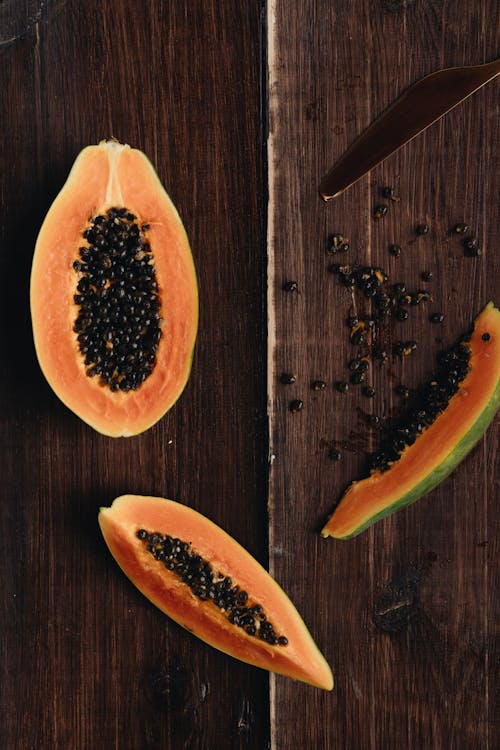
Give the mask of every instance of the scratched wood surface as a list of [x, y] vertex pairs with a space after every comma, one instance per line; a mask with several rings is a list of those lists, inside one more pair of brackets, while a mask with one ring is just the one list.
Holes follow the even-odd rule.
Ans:
[[[430, 373], [434, 352], [456, 339], [487, 299], [500, 297], [496, 242], [498, 223], [498, 83], [484, 89], [330, 205], [322, 204], [316, 191], [320, 177], [360, 130], [409, 83], [440, 66], [488, 61], [497, 55], [499, 9], [494, 0], [424, 3], [389, 0], [194, 2], [111, 0], [0, 0], [0, 269], [3, 282], [0, 375], [2, 649], [0, 745], [6, 748], [222, 750], [237, 748], [381, 750], [494, 748], [499, 745], [494, 667], [498, 659], [498, 483], [498, 421], [454, 475], [427, 498], [348, 543], [320, 539], [319, 529], [345, 484], [356, 475], [377, 436], [365, 426], [365, 413], [390, 414], [399, 406], [393, 387], [402, 381], [414, 387]], [[31, 256], [39, 225], [81, 147], [112, 135], [144, 150], [154, 162], [186, 225], [199, 275], [201, 319], [192, 377], [179, 403], [157, 426], [138, 438], [112, 441], [94, 433], [61, 405], [39, 373], [31, 341], [28, 295]], [[209, 649], [157, 612], [125, 579], [106, 551], [97, 529], [97, 509], [125, 491], [156, 494], [183, 500], [223, 525], [275, 574], [297, 605], [335, 672], [336, 686], [331, 695], [263, 673]], [[402, 367], [396, 360], [369, 373], [378, 395], [369, 402], [354, 387], [345, 397], [333, 389], [351, 355], [344, 322], [352, 301], [327, 271], [326, 237], [337, 230], [351, 237], [350, 260], [383, 265], [395, 280], [431, 289], [434, 301], [391, 329], [390, 335], [418, 341], [418, 350]], [[468, 260], [447, 229], [465, 219], [481, 240], [483, 257]], [[401, 198], [377, 225], [369, 216], [384, 184], [393, 184]], [[276, 381], [282, 370], [298, 371], [297, 384], [287, 388]], [[336, 464], [326, 459], [330, 445], [341, 445], [343, 459]], [[415, 241], [413, 226], [427, 220], [430, 234]], [[308, 383], [317, 377], [327, 381], [326, 391], [313, 394]], [[300, 293], [283, 294], [282, 281], [297, 279]], [[428, 313], [444, 312], [442, 326], [429, 326]], [[288, 413], [288, 401], [303, 398], [302, 413]], [[400, 259], [387, 255], [391, 241], [403, 245]], [[423, 270], [433, 271], [432, 284], [418, 281]], [[266, 315], [271, 319], [266, 361]], [[267, 372], [270, 424], [265, 413]]]
[[[262, 49], [260, 3], [111, 0], [19, 3], [1, 0], [2, 42], [11, 40], [0, 48], [0, 234], [2, 293], [1, 440], [2, 699], [0, 746], [6, 749], [119, 750], [265, 747], [269, 738], [268, 675], [210, 649], [167, 619], [136, 591], [112, 560], [97, 529], [97, 509], [125, 491], [165, 496], [184, 501], [213, 518], [267, 565], [266, 484], [267, 469], [265, 365], [265, 255], [262, 240], [262, 139], [260, 97]], [[46, 384], [38, 368], [32, 346], [28, 304], [29, 269], [36, 235], [43, 217], [82, 146], [113, 136], [147, 152], [185, 222], [199, 274], [201, 318], [192, 377], [181, 400], [157, 426], [136, 439], [112, 440], [96, 434], [65, 409]]]
[[[273, 678], [271, 724], [275, 750], [302, 748], [469, 750], [499, 746], [494, 664], [498, 661], [498, 567], [498, 422], [451, 477], [425, 499], [350, 541], [321, 540], [318, 532], [345, 485], [359, 473], [367, 450], [376, 444], [377, 432], [367, 427], [363, 414], [389, 415], [401, 404], [393, 389], [401, 382], [413, 388], [431, 374], [435, 351], [457, 339], [485, 303], [500, 294], [497, 236], [499, 220], [498, 179], [498, 82], [482, 90], [334, 201], [324, 205], [317, 196], [318, 180], [361, 130], [410, 83], [440, 67], [485, 62], [498, 56], [499, 5], [495, 2], [405, 2], [378, 0], [296, 2], [293, 15], [286, 0], [274, 0], [270, 12], [270, 209], [269, 241], [274, 277], [271, 281], [274, 316], [270, 386], [272, 410], [270, 500], [270, 565], [278, 579], [285, 583], [335, 672], [337, 688], [329, 695]], [[367, 400], [354, 385], [346, 395], [336, 392], [331, 383], [346, 378], [346, 364], [353, 355], [344, 319], [353, 311], [351, 296], [327, 271], [326, 239], [330, 232], [341, 232], [350, 238], [351, 248], [341, 261], [383, 266], [394, 281], [431, 290], [433, 301], [412, 310], [408, 322], [394, 322], [387, 338], [418, 341], [418, 350], [402, 364], [396, 359], [369, 372], [377, 396]], [[466, 221], [481, 240], [482, 258], [465, 258], [460, 242], [448, 232], [457, 221]], [[386, 218], [376, 223], [370, 215], [384, 185], [394, 186], [401, 200], [390, 204]], [[297, 383], [285, 387], [277, 381], [282, 371], [297, 372]], [[330, 445], [341, 447], [342, 460], [334, 463], [326, 458]], [[324, 393], [311, 392], [310, 380], [322, 379], [328, 384]], [[303, 411], [293, 414], [287, 410], [290, 399], [303, 399]], [[414, 226], [427, 221], [430, 234], [415, 239]], [[285, 280], [297, 280], [299, 294], [281, 291]], [[441, 311], [445, 317], [442, 325], [430, 325], [428, 314]], [[399, 259], [388, 255], [391, 242], [403, 247]], [[419, 277], [424, 270], [433, 272], [433, 281], [424, 285]]]

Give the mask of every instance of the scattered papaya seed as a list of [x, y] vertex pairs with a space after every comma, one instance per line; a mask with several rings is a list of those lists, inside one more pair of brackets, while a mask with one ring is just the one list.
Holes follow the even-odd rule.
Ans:
[[343, 381], [336, 381], [335, 386], [336, 390], [342, 393], [346, 393], [349, 389], [349, 385], [347, 382]]
[[367, 357], [364, 357], [359, 360], [359, 365], [358, 370], [365, 373], [368, 371], [369, 367], [369, 361]]
[[417, 343], [414, 341], [408, 341], [404, 343], [404, 348], [403, 352], [404, 356], [407, 356], [413, 352], [417, 349]]
[[430, 293], [426, 290], [420, 290], [411, 296], [410, 305], [417, 305], [423, 302], [431, 301], [432, 297]]
[[362, 330], [356, 329], [350, 336], [350, 340], [351, 344], [357, 346], [361, 346], [365, 341], [364, 335]]
[[387, 186], [382, 188], [381, 192], [383, 197], [387, 199], [389, 199], [393, 201], [399, 201], [400, 199], [398, 195], [396, 195], [396, 193], [393, 187]]
[[348, 364], [348, 369], [352, 372], [353, 372], [359, 369], [361, 359], [360, 361], [359, 357], [354, 359], [350, 360]]
[[303, 401], [300, 399], [293, 399], [289, 404], [289, 409], [292, 413], [296, 413], [302, 410], [303, 406]]
[[385, 362], [388, 358], [387, 352], [383, 349], [377, 346], [373, 346], [371, 352], [373, 361], [374, 360], [378, 360], [382, 362]]
[[441, 313], [435, 313], [430, 316], [430, 322], [433, 323], [437, 324], [442, 323], [444, 319], [444, 315]]
[[336, 449], [331, 449], [328, 453], [328, 458], [333, 461], [339, 461], [342, 457], [342, 455], [340, 451]]
[[350, 376], [350, 383], [356, 385], [358, 385], [365, 381], [366, 377], [365, 373], [359, 370], [355, 372], [353, 372]]
[[415, 231], [416, 235], [421, 236], [428, 234], [429, 230], [429, 228], [428, 224], [424, 223], [420, 224], [419, 224], [415, 227]]
[[399, 384], [395, 389], [396, 394], [401, 397], [407, 399], [405, 398], [409, 398], [410, 394], [410, 389], [408, 389], [405, 385], [401, 384]]
[[350, 246], [349, 242], [349, 238], [345, 237], [340, 233], [334, 233], [330, 235], [329, 234], [327, 250], [328, 254], [335, 254], [338, 252], [346, 252]]
[[479, 257], [481, 254], [481, 250], [479, 246], [478, 239], [474, 237], [464, 239], [465, 254], [469, 257]]
[[384, 204], [379, 204], [374, 207], [373, 216], [374, 220], [379, 220], [384, 217], [385, 217], [388, 211], [388, 206]]
[[404, 342], [398, 341], [394, 343], [392, 350], [394, 355], [401, 357], [409, 355], [417, 349], [417, 343], [414, 341], [408, 341]]
[[326, 383], [322, 380], [313, 380], [311, 384], [311, 388], [312, 390], [317, 392], [322, 391], [326, 389]]

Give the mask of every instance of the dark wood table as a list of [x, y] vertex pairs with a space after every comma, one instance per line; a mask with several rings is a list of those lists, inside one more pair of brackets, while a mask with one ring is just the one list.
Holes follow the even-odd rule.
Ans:
[[[0, 242], [2, 282], [0, 422], [1, 428], [2, 713], [0, 747], [10, 750], [202, 749], [483, 750], [498, 747], [498, 591], [498, 420], [452, 476], [423, 500], [350, 541], [323, 540], [318, 531], [346, 483], [356, 476], [377, 435], [364, 424], [364, 413], [391, 414], [400, 402], [393, 389], [402, 380], [412, 388], [430, 375], [436, 350], [458, 338], [488, 299], [499, 299], [498, 83], [491, 83], [328, 205], [318, 198], [318, 179], [364, 127], [411, 82], [440, 67], [484, 62], [498, 55], [499, 2], [366, 0], [181, 1], [165, 0], [0, 0]], [[153, 428], [137, 438], [112, 440], [95, 433], [61, 404], [39, 371], [32, 343], [28, 296], [32, 251], [41, 222], [82, 146], [113, 136], [147, 152], [185, 221], [199, 275], [201, 319], [192, 375], [181, 401]], [[97, 509], [126, 491], [183, 500], [218, 522], [269, 568], [294, 601], [335, 672], [336, 686], [332, 694], [265, 673], [210, 649], [162, 615], [126, 579], [110, 557], [97, 526]], [[350, 236], [350, 261], [382, 265], [397, 280], [418, 284], [422, 270], [433, 271], [432, 301], [398, 326], [419, 345], [413, 356], [373, 370], [374, 400], [363, 399], [358, 388], [342, 396], [331, 385], [343, 376], [351, 351], [344, 321], [351, 300], [327, 271], [326, 236], [335, 230]], [[481, 240], [481, 258], [469, 259], [448, 227], [464, 219]], [[374, 224], [371, 213], [383, 185], [393, 185], [400, 197], [383, 221]], [[299, 373], [294, 386], [281, 386], [277, 377], [286, 369]], [[327, 460], [331, 445], [343, 446], [341, 462]], [[416, 240], [413, 226], [427, 221], [430, 233]], [[430, 310], [446, 315], [440, 327], [428, 323]], [[318, 378], [328, 383], [324, 392], [312, 392], [309, 381]], [[299, 293], [282, 292], [285, 280], [297, 280]], [[291, 398], [304, 400], [300, 414], [287, 410]], [[387, 254], [391, 241], [403, 246], [399, 259]]]

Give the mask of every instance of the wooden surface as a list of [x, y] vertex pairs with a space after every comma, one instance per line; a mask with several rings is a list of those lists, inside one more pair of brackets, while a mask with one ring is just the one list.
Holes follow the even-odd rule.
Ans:
[[[442, 66], [484, 62], [498, 55], [499, 6], [497, 2], [271, 0], [264, 2], [128, 0], [0, 2], [0, 269], [3, 282], [0, 375], [2, 646], [0, 747], [19, 750], [265, 749], [426, 750], [491, 750], [499, 745], [495, 665], [498, 661], [498, 420], [458, 470], [428, 497], [349, 542], [322, 540], [318, 531], [346, 483], [355, 477], [377, 436], [362, 423], [359, 409], [385, 415], [397, 407], [394, 384], [417, 385], [431, 372], [433, 353], [462, 333], [488, 298], [500, 299], [498, 261], [498, 83], [490, 84], [332, 203], [323, 204], [316, 189], [321, 176], [361, 130], [408, 84]], [[160, 423], [140, 437], [116, 441], [98, 435], [63, 407], [41, 376], [32, 345], [28, 300], [30, 261], [40, 223], [82, 146], [112, 136], [146, 151], [185, 221], [199, 276], [201, 317], [192, 376], [180, 401]], [[133, 588], [110, 558], [97, 527], [97, 509], [125, 491], [162, 495], [187, 502], [223, 526], [274, 573], [296, 604], [335, 673], [336, 689], [328, 694], [243, 665], [207, 647], [164, 617]], [[373, 370], [376, 398], [369, 402], [354, 389], [344, 397], [333, 389], [351, 355], [344, 322], [351, 300], [327, 272], [326, 237], [332, 231], [343, 231], [351, 240], [350, 260], [383, 265], [394, 279], [420, 286], [420, 272], [431, 269], [433, 302], [398, 325], [420, 345], [409, 361]], [[468, 260], [448, 227], [465, 219], [481, 239], [483, 256]], [[384, 184], [393, 184], [402, 199], [376, 224], [370, 214]], [[340, 463], [327, 460], [328, 446], [348, 440]], [[283, 369], [299, 372], [293, 387], [277, 383]], [[431, 234], [415, 241], [413, 226], [427, 220]], [[288, 279], [297, 279], [301, 294], [285, 294], [280, 287]], [[302, 412], [292, 415], [286, 406], [293, 396], [305, 400]], [[328, 382], [324, 393], [312, 393], [308, 382], [317, 377]], [[393, 241], [403, 245], [401, 258], [389, 257], [386, 246]], [[429, 311], [445, 313], [441, 327], [428, 324]]]

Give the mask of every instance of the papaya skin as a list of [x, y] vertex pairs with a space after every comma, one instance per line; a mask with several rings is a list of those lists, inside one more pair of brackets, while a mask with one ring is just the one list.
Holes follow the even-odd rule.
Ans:
[[[217, 525], [193, 509], [180, 503], [156, 497], [125, 495], [116, 499], [110, 508], [101, 508], [99, 515], [100, 528], [111, 553], [122, 570], [141, 592], [163, 612], [206, 643], [244, 662], [329, 690], [333, 687], [332, 673], [293, 604], [267, 571], [237, 542]], [[288, 645], [274, 646], [246, 633], [244, 629], [230, 623], [227, 617], [210, 601], [202, 601], [193, 594], [188, 586], [151, 555], [137, 536], [138, 529], [169, 535], [189, 542], [193, 549], [217, 571], [222, 571], [261, 605], [278, 632], [287, 635]]]
[[404, 450], [399, 460], [386, 472], [375, 471], [367, 478], [354, 482], [349, 486], [321, 532], [324, 537], [330, 536], [337, 539], [347, 539], [357, 535], [376, 522], [423, 497], [447, 477], [467, 455], [488, 428], [500, 406], [500, 311], [490, 302], [477, 317], [469, 344], [471, 350], [470, 371], [462, 382], [458, 391], [450, 400], [447, 407], [413, 444]]
[[[87, 147], [79, 154], [65, 184], [49, 210], [39, 233], [33, 258], [30, 295], [34, 342], [39, 364], [50, 386], [65, 405], [99, 433], [112, 437], [137, 435], [151, 427], [172, 407], [182, 393], [190, 374], [198, 323], [198, 294], [195, 268], [186, 232], [175, 208], [147, 157], [140, 151], [113, 141], [103, 141], [97, 145]], [[125, 207], [136, 215], [139, 223], [150, 225], [147, 237], [152, 249], [161, 303], [162, 331], [153, 372], [136, 391], [114, 392], [100, 383], [98, 378], [88, 378], [73, 327], [78, 309], [73, 300], [77, 279], [73, 265], [83, 241], [82, 234], [91, 218], [115, 206]]]

